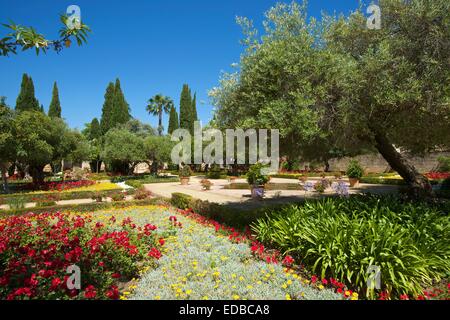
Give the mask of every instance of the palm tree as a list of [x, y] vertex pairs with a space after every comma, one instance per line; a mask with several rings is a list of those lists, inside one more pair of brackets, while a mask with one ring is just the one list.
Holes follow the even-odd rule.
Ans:
[[146, 109], [149, 114], [160, 117], [159, 118], [159, 123], [158, 130], [159, 136], [162, 136], [163, 129], [162, 122], [162, 117], [163, 113], [168, 113], [170, 110], [174, 105], [173, 101], [170, 97], [164, 96], [161, 94], [157, 94], [148, 101], [148, 104]]

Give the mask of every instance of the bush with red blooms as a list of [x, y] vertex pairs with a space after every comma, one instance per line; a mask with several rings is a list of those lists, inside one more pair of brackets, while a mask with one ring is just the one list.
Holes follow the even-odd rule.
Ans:
[[50, 191], [60, 191], [77, 188], [86, 187], [93, 185], [97, 182], [89, 180], [88, 180], [79, 180], [81, 181], [76, 181], [56, 182], [49, 182], [46, 189]]
[[[42, 214], [30, 214], [0, 219], [0, 299], [119, 299], [118, 282], [126, 282], [139, 275], [139, 268], [143, 265], [152, 267], [161, 256], [160, 247], [162, 242], [155, 232], [157, 226], [149, 225], [138, 227], [129, 219], [116, 223], [116, 219], [110, 219], [106, 225], [94, 221], [91, 215], [76, 216], [62, 213], [46, 213]], [[81, 273], [81, 290], [68, 290], [67, 281], [71, 275], [66, 272], [70, 265], [79, 266]]]
[[425, 175], [428, 179], [435, 180], [444, 180], [448, 178], [450, 178], [450, 174], [449, 172], [443, 173], [445, 172], [429, 172], [431, 173], [426, 173]]

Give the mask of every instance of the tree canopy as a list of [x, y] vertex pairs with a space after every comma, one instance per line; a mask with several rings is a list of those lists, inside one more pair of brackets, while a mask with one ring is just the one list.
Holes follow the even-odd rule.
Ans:
[[35, 90], [33, 81], [31, 77], [26, 74], [23, 74], [20, 91], [18, 97], [16, 101], [16, 111], [20, 112], [25, 111], [41, 111], [40, 105], [38, 101], [35, 96]]
[[158, 116], [158, 130], [159, 136], [162, 136], [164, 128], [162, 124], [162, 119], [163, 113], [169, 113], [174, 106], [172, 99], [168, 97], [161, 94], [157, 94], [148, 101], [148, 104], [146, 109], [149, 113], [153, 115]]
[[220, 80], [220, 86], [210, 92], [217, 109], [215, 123], [220, 127], [265, 128], [280, 129], [282, 150], [302, 155], [303, 148], [319, 138], [326, 139], [331, 149], [337, 147], [350, 150], [355, 146], [377, 149], [392, 167], [414, 188], [423, 190], [430, 187], [427, 182], [396, 148], [416, 154], [436, 148], [450, 145], [450, 107], [449, 103], [450, 83], [450, 3], [445, 0], [415, 0], [406, 2], [394, 0], [380, 0], [383, 21], [381, 30], [369, 30], [366, 25], [367, 18], [360, 9], [347, 17], [336, 17], [324, 16], [322, 20], [308, 19], [306, 12], [306, 3], [279, 4], [267, 12], [264, 35], [259, 37], [250, 20], [243, 18], [237, 19], [244, 29], [246, 49], [242, 56], [238, 72], [227, 74]]
[[55, 81], [53, 88], [52, 95], [52, 99], [49, 108], [48, 115], [53, 118], [61, 118], [61, 106], [59, 97], [59, 93], [57, 85], [57, 84]]

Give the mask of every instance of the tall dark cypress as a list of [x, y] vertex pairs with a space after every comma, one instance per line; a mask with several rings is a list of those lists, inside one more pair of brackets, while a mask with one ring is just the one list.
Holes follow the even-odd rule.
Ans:
[[99, 140], [102, 135], [100, 124], [97, 118], [95, 118], [91, 121], [90, 128], [89, 139], [92, 140]]
[[195, 92], [192, 102], [192, 122], [198, 121], [198, 118], [196, 104], [196, 94]]
[[49, 107], [48, 116], [55, 118], [61, 118], [61, 107], [60, 103], [58, 87], [57, 88], [57, 83], [55, 82], [53, 87], [52, 98], [51, 102]]
[[101, 127], [102, 134], [106, 134], [112, 127], [112, 123], [111, 119], [114, 106], [114, 102], [115, 88], [114, 83], [110, 82], [106, 90], [105, 96], [105, 100], [102, 108]]
[[183, 88], [181, 93], [180, 104], [180, 128], [186, 129], [190, 131], [192, 133], [193, 126], [192, 125], [192, 102], [191, 93], [188, 85], [184, 83]]
[[170, 111], [169, 121], [168, 132], [170, 134], [171, 134], [176, 130], [179, 128], [178, 114], [174, 106], [173, 105]]
[[41, 111], [40, 105], [38, 101], [35, 97], [35, 93], [34, 86], [32, 78], [27, 75], [28, 74], [23, 74], [20, 92], [16, 101], [16, 109], [18, 112], [27, 111]]
[[130, 110], [128, 103], [127, 103], [121, 88], [120, 80], [116, 78], [113, 104], [113, 108], [111, 116], [111, 123], [112, 127], [116, 127], [118, 125], [127, 123], [131, 119]]

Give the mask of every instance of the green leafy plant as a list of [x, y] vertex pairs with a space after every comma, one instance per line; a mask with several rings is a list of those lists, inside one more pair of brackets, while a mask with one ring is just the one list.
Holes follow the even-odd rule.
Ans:
[[124, 201], [126, 197], [125, 193], [121, 192], [117, 192], [119, 193], [115, 193], [110, 196], [113, 202], [115, 202]]
[[181, 169], [180, 167], [179, 174], [179, 176], [183, 178], [190, 177], [192, 175], [192, 171], [190, 167], [188, 165], [184, 165]]
[[134, 195], [134, 199], [137, 200], [144, 200], [149, 198], [153, 195], [152, 194], [149, 190], [145, 189], [145, 187], [139, 187], [141, 188], [137, 189], [135, 194]]
[[247, 180], [250, 185], [253, 186], [265, 185], [269, 180], [269, 176], [267, 175], [262, 174], [261, 170], [267, 167], [260, 163], [258, 163], [251, 166], [247, 174]]
[[259, 220], [251, 226], [259, 240], [281, 249], [285, 253], [298, 257], [306, 267], [323, 278], [332, 277], [346, 284], [368, 298], [375, 298], [377, 293], [366, 286], [369, 275], [367, 271], [370, 266], [379, 266], [381, 271], [382, 290], [394, 297], [406, 294], [416, 297], [422, 294], [423, 289], [431, 286], [447, 276], [450, 269], [450, 218], [439, 209], [422, 203], [404, 203], [393, 197], [355, 196], [348, 199], [330, 199], [308, 202], [303, 205], [293, 206], [269, 213], [265, 219]]
[[349, 178], [358, 179], [359, 179], [363, 176], [364, 172], [364, 170], [360, 164], [357, 160], [351, 160], [347, 168], [347, 169], [346, 173]]
[[438, 160], [438, 171], [441, 172], [450, 172], [450, 157], [439, 157]]
[[9, 206], [10, 210], [14, 210], [21, 209], [25, 208], [25, 205], [27, 202], [26, 198], [22, 197], [11, 197], [13, 198], [8, 198], [6, 201]]
[[181, 193], [172, 193], [171, 202], [172, 205], [183, 210], [190, 207], [193, 199], [191, 196]]

